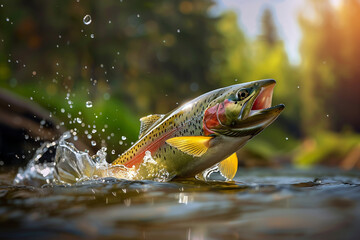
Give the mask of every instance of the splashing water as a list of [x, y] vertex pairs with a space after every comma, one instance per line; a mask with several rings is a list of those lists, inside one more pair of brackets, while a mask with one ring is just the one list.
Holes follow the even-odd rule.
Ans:
[[[25, 169], [20, 169], [14, 180], [14, 184], [24, 184], [29, 183], [37, 185], [41, 185], [46, 183], [50, 184], [73, 184], [79, 182], [104, 178], [111, 177], [129, 180], [152, 180], [160, 182], [168, 181], [173, 177], [168, 173], [164, 167], [152, 158], [151, 152], [147, 151], [144, 157], [143, 161], [137, 169], [133, 168], [128, 168], [122, 165], [114, 165], [110, 164], [106, 161], [107, 149], [103, 146], [95, 155], [91, 156], [86, 152], [78, 150], [73, 144], [66, 141], [73, 135], [67, 131], [59, 140], [49, 143], [45, 143], [37, 150], [35, 155], [30, 161]], [[38, 160], [48, 152], [50, 148], [56, 148], [55, 161], [42, 163]]]
[[55, 162], [50, 162], [40, 163], [39, 161], [41, 157], [57, 144], [55, 141], [50, 143], [44, 143], [36, 152], [33, 158], [29, 162], [25, 169], [20, 168], [14, 180], [14, 184], [22, 184], [30, 182], [37, 184], [38, 182], [43, 183], [43, 182], [47, 183], [51, 183], [54, 178], [54, 170]]
[[199, 180], [208, 181], [210, 179], [210, 175], [213, 173], [218, 172], [220, 172], [219, 169], [218, 165], [220, 164], [215, 164], [215, 165], [211, 167], [196, 175], [195, 178]]

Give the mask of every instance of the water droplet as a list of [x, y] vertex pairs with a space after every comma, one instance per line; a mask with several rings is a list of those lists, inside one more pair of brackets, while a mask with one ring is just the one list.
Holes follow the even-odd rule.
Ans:
[[76, 120], [80, 125], [82, 122], [83, 121], [79, 118], [76, 118]]
[[63, 108], [62, 107], [60, 111], [62, 112], [60, 113], [63, 113], [65, 112], [65, 109]]
[[120, 140], [119, 143], [119, 145], [122, 145], [123, 143], [124, 142]]
[[90, 134], [88, 134], [87, 137], [88, 139], [92, 139], [92, 135]]
[[94, 128], [92, 131], [93, 134], [97, 132], [96, 128], [95, 130]]
[[177, 33], [180, 33], [181, 32], [180, 29], [177, 29]]
[[329, 117], [329, 114], [327, 114], [326, 117]]
[[33, 97], [30, 97], [30, 100], [33, 100]]
[[300, 87], [298, 84], [297, 88], [299, 89]]
[[24, 136], [25, 140], [29, 139], [29, 135], [26, 135]]
[[94, 34], [91, 34], [90, 37], [93, 38], [94, 38]]
[[91, 16], [90, 15], [86, 15], [85, 17], [84, 15], [83, 21], [85, 25], [89, 25], [92, 21]]
[[86, 101], [86, 106], [87, 108], [91, 108], [93, 105], [94, 104], [90, 101]]
[[288, 140], [290, 138], [286, 137], [285, 140]]
[[115, 154], [115, 150], [112, 150], [111, 153], [114, 154]]
[[9, 18], [6, 18], [6, 21], [9, 22]]
[[127, 139], [126, 136], [122, 136], [121, 139], [124, 141]]
[[92, 146], [96, 146], [96, 142], [93, 140], [92, 139], [91, 144]]
[[108, 22], [110, 25], [112, 23], [110, 19]]
[[140, 14], [137, 14], [137, 17], [140, 18]]

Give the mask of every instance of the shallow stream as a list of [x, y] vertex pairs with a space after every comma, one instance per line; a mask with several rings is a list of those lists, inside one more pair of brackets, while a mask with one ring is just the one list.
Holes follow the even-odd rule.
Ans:
[[239, 170], [233, 182], [216, 181], [220, 176], [214, 172], [210, 178], [215, 179], [207, 182], [196, 180], [180, 180], [168, 182], [142, 181], [133, 181], [110, 178], [85, 181], [72, 185], [55, 185], [47, 184], [37, 187], [29, 185], [13, 185], [15, 174], [5, 173], [0, 174], [0, 239], [96, 239], [259, 239], [357, 239], [360, 235], [360, 172], [344, 172], [339, 170], [324, 168], [301, 170], [283, 168], [281, 169], [263, 169]]

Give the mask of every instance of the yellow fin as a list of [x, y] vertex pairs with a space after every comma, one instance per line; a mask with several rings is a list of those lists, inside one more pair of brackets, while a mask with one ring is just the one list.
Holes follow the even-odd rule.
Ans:
[[184, 137], [175, 137], [169, 139], [165, 142], [172, 146], [190, 155], [198, 157], [202, 156], [208, 149], [209, 147], [209, 141], [214, 137], [196, 136], [188, 136]]
[[153, 114], [141, 118], [140, 121], [141, 122], [140, 129], [139, 138], [143, 137], [148, 130], [155, 124], [161, 120], [165, 115], [161, 114]]
[[237, 171], [238, 165], [238, 161], [236, 153], [233, 153], [233, 154], [224, 160], [219, 163], [219, 169], [221, 174], [228, 180], [232, 180], [235, 175]]

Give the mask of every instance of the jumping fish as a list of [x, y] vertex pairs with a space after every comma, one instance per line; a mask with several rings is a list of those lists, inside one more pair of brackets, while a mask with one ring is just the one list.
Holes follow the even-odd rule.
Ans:
[[[141, 118], [140, 132], [138, 141], [133, 145], [118, 158], [112, 162], [111, 166], [122, 166], [112, 171], [110, 176], [118, 177], [122, 177], [125, 169], [136, 169], [138, 179], [152, 179], [156, 171], [165, 170], [168, 175], [168, 180], [177, 177], [192, 177], [217, 164], [221, 174], [230, 181], [236, 174], [238, 163], [236, 153], [245, 143], [272, 123], [284, 109], [284, 105], [271, 106], [273, 91], [276, 81], [271, 79], [257, 81], [233, 85], [206, 93], [180, 106], [167, 114], [154, 114]], [[143, 165], [144, 158], [150, 154], [151, 159], [157, 164], [152, 164], [156, 169], [149, 169], [149, 165]], [[107, 171], [107, 175], [97, 170], [97, 176], [109, 176]]]

